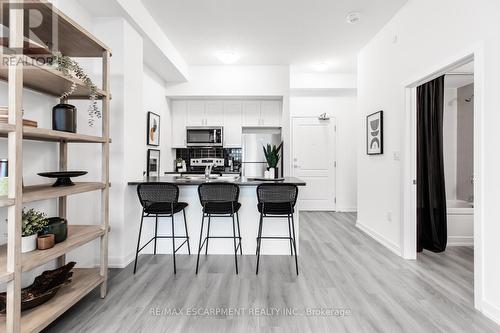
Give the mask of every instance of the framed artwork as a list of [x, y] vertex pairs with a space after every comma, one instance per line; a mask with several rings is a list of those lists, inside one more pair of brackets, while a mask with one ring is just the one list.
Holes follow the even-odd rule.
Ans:
[[147, 177], [160, 177], [160, 150], [154, 149], [148, 149], [147, 154]]
[[367, 155], [376, 155], [383, 154], [383, 111], [379, 111], [374, 113], [367, 116], [366, 124], [367, 136]]
[[160, 125], [160, 116], [152, 112], [148, 112], [147, 125], [147, 145], [154, 146], [159, 146]]

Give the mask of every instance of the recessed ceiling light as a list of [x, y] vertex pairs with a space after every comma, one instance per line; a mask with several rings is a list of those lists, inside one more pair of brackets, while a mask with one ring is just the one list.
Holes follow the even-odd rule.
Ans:
[[216, 53], [217, 58], [223, 63], [226, 64], [232, 64], [236, 62], [240, 59], [240, 55], [237, 53], [233, 51], [227, 50], [223, 50]]
[[326, 62], [322, 62], [315, 64], [314, 67], [317, 71], [319, 71], [323, 72], [329, 69], [330, 68], [330, 64]]
[[359, 22], [361, 18], [360, 13], [358, 12], [351, 12], [347, 14], [346, 18], [346, 22], [350, 24], [355, 24]]

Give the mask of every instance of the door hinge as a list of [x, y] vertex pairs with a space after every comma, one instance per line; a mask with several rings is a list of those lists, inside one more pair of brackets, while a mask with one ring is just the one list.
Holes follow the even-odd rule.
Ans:
[[334, 162], [334, 166], [336, 169], [337, 165], [337, 162], [335, 160]]
[[334, 203], [336, 204], [336, 196], [334, 199]]
[[336, 133], [337, 129], [337, 126], [335, 124], [334, 126], [334, 130]]

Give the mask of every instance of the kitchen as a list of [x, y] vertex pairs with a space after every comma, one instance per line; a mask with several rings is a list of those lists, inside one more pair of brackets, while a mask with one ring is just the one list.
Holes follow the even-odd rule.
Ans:
[[[242, 241], [241, 253], [255, 255], [257, 247], [256, 237], [259, 231], [259, 216], [256, 187], [263, 183], [292, 184], [305, 187], [305, 181], [291, 177], [283, 177], [284, 160], [282, 150], [279, 151], [279, 161], [275, 168], [269, 168], [263, 148], [269, 145], [271, 149], [286, 145], [282, 137], [282, 99], [268, 97], [228, 98], [182, 98], [176, 97], [169, 100], [172, 120], [171, 130], [172, 154], [176, 158], [166, 164], [165, 171], [160, 175], [161, 167], [155, 166], [156, 173], [150, 172], [146, 179], [130, 181], [128, 185], [135, 186], [143, 182], [163, 182], [176, 184], [180, 188], [178, 201], [188, 203], [185, 213], [187, 224], [186, 228], [190, 239], [197, 240], [202, 226], [202, 208], [199, 197], [198, 185], [208, 182], [230, 182], [240, 187], [239, 200], [241, 207], [239, 214]], [[225, 239], [210, 240], [210, 254], [234, 254], [233, 244]], [[262, 249], [262, 254], [285, 255], [290, 253], [290, 245], [286, 242], [268, 242]], [[220, 218], [214, 217], [209, 232], [218, 235], [228, 234], [227, 225], [218, 222]], [[274, 223], [265, 227], [269, 236], [282, 234], [286, 229], [286, 224]], [[171, 233], [170, 221], [163, 222], [160, 216], [156, 235]], [[170, 242], [158, 242], [156, 253], [170, 253], [174, 251]], [[298, 236], [299, 214], [300, 206], [293, 215], [296, 233]], [[181, 217], [178, 218], [176, 230], [182, 230]], [[180, 253], [188, 254], [188, 248], [179, 248]], [[149, 248], [143, 253], [152, 253], [156, 250]]]

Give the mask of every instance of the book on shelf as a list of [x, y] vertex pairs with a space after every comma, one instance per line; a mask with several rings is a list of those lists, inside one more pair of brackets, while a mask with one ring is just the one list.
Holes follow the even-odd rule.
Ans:
[[[38, 125], [37, 121], [35, 121], [27, 119], [23, 119], [23, 126], [34, 127], [38, 127]], [[8, 116], [0, 114], [0, 124], [8, 124]]]

